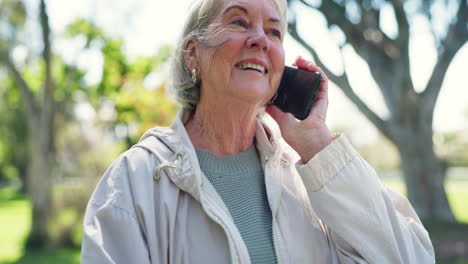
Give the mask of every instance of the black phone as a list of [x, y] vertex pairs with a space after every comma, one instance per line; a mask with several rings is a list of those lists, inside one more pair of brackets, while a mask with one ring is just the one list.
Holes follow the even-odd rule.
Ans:
[[288, 112], [294, 115], [298, 119], [303, 120], [307, 118], [311, 110], [322, 81], [322, 74], [319, 72], [314, 72], [296, 68], [285, 66], [281, 81], [277, 92], [270, 102], [275, 105], [284, 112]]

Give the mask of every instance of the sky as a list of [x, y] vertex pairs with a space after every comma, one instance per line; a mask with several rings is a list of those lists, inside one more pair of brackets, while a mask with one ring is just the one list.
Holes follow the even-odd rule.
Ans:
[[[75, 1], [49, 0], [48, 4], [51, 26], [57, 37], [73, 19], [81, 17], [90, 19], [99, 25], [109, 34], [125, 38], [125, 52], [133, 57], [141, 55], [153, 55], [160, 46], [167, 44], [174, 45], [181, 30], [190, 0], [174, 0], [170, 1], [154, 0], [85, 0]], [[447, 73], [436, 107], [434, 121], [434, 130], [440, 132], [445, 132], [463, 129], [468, 129], [468, 45], [466, 44], [458, 53]], [[365, 141], [376, 139], [378, 134], [376, 130], [336, 86], [330, 83], [329, 96], [330, 103], [327, 120], [329, 126], [336, 129], [343, 128], [352, 129], [354, 135], [358, 135]], [[299, 31], [314, 28], [315, 32], [314, 36], [309, 35], [305, 37], [318, 51], [323, 61], [336, 73], [343, 71], [341, 58], [335, 43], [342, 38], [341, 33], [336, 31], [332, 34], [328, 33], [323, 15], [315, 11], [302, 8], [299, 12]], [[411, 61], [411, 72], [416, 90], [421, 92], [436, 62], [436, 51], [424, 20], [416, 18], [414, 22], [410, 43]], [[375, 111], [384, 118], [388, 113], [376, 84], [372, 79], [367, 64], [349, 48], [345, 50], [346, 71], [353, 76], [350, 81], [357, 94]], [[88, 78], [91, 82], [99, 79], [99, 69], [102, 65], [102, 59], [96, 51], [85, 54], [78, 53], [77, 46], [65, 41], [58, 40], [53, 49], [72, 60], [76, 60], [83, 68], [91, 69]], [[286, 65], [291, 65], [298, 54], [309, 60], [310, 55], [288, 35], [284, 42], [286, 57]], [[382, 16], [384, 29], [389, 36], [396, 34], [396, 24], [390, 12], [384, 12]]]

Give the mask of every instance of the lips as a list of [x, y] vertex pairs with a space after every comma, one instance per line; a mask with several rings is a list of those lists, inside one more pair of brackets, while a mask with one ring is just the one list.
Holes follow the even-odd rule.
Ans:
[[264, 74], [265, 74], [265, 68], [262, 66], [257, 64], [247, 63], [241, 63], [243, 64], [238, 64], [237, 67], [243, 70], [249, 70], [247, 69], [256, 70]]
[[235, 65], [238, 68], [242, 70], [254, 70], [259, 72], [263, 74], [267, 74], [268, 72], [268, 70], [265, 63], [263, 61], [256, 59], [248, 59], [240, 62]]

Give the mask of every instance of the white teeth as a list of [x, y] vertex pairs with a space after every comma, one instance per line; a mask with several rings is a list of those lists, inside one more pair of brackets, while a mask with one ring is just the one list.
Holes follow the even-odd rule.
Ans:
[[262, 66], [257, 64], [249, 63], [243, 63], [238, 65], [240, 69], [244, 69], [242, 70], [249, 69], [254, 69], [259, 71], [264, 74], [265, 72], [265, 68]]

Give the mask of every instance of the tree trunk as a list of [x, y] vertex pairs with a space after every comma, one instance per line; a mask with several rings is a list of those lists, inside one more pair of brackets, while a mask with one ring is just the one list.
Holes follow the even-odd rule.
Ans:
[[[37, 115], [38, 119], [31, 120], [29, 128], [29, 137], [32, 151], [31, 164], [30, 170], [28, 174], [29, 187], [29, 193], [32, 205], [32, 221], [31, 232], [27, 242], [27, 246], [41, 248], [52, 245], [48, 230], [48, 225], [51, 214], [51, 204], [52, 174], [54, 166], [55, 156], [54, 134], [55, 132], [55, 107], [56, 103], [54, 99], [54, 85], [52, 77], [52, 70], [51, 33], [45, 0], [41, 0], [40, 3], [39, 15], [42, 32], [42, 36], [44, 47], [42, 55], [45, 65], [45, 79], [42, 102], [40, 109], [40, 114]], [[30, 113], [32, 119], [35, 113]], [[32, 103], [31, 98], [27, 103]]]
[[27, 174], [28, 172], [27, 165], [26, 165], [18, 168], [19, 172], [19, 176], [21, 184], [20, 188], [18, 191], [23, 194], [27, 194], [28, 189], [27, 184], [28, 186], [27, 176], [28, 178]]
[[28, 173], [28, 191], [32, 206], [31, 223], [31, 230], [26, 245], [29, 248], [42, 248], [50, 246], [50, 238], [48, 230], [48, 221], [51, 215], [51, 209], [52, 169], [52, 161], [47, 140], [48, 135], [44, 135], [44, 129], [37, 128], [36, 133], [31, 133], [29, 138], [31, 146], [31, 160]]
[[421, 220], [428, 221], [456, 222], [455, 218], [450, 207], [444, 187], [444, 182], [446, 177], [447, 165], [445, 161], [441, 160], [436, 156], [433, 146], [432, 118], [420, 110], [416, 107], [411, 107], [404, 114], [404, 122], [399, 125], [398, 134], [394, 143], [396, 144], [400, 154], [403, 174], [406, 184], [408, 197]]
[[[409, 198], [420, 217], [425, 220], [434, 220], [446, 222], [454, 222], [455, 218], [450, 208], [444, 186], [447, 164], [435, 155], [432, 138], [433, 134], [432, 125], [434, 108], [448, 68], [459, 49], [466, 45], [468, 34], [466, 27], [468, 20], [468, 6], [465, 0], [459, 1], [459, 7], [453, 23], [448, 23], [445, 36], [440, 39], [435, 35], [437, 51], [437, 62], [424, 91], [420, 93], [415, 91], [410, 70], [410, 16], [405, 10], [404, 1], [386, 1], [394, 9], [399, 35], [395, 38], [388, 37], [380, 26], [380, 20], [383, 4], [370, 5], [362, 1], [351, 1], [359, 12], [360, 22], [349, 20], [348, 1], [321, 1], [320, 7], [305, 0], [298, 1], [309, 8], [320, 10], [330, 25], [337, 25], [345, 35], [347, 44], [351, 45], [358, 55], [368, 63], [373, 79], [377, 82], [389, 112], [389, 118], [385, 120], [379, 117], [354, 91], [350, 84], [345, 63], [343, 74], [337, 75], [328, 68], [315, 51], [300, 35], [297, 30], [297, 18], [293, 11], [288, 21], [290, 35], [311, 54], [318, 66], [322, 68], [328, 76], [375, 126], [391, 141], [396, 145], [400, 152], [401, 162]], [[432, 17], [428, 11], [421, 12], [430, 21]], [[337, 46], [342, 50], [346, 45], [342, 43]], [[295, 1], [287, 0], [289, 7]], [[437, 32], [431, 28], [432, 33]]]

